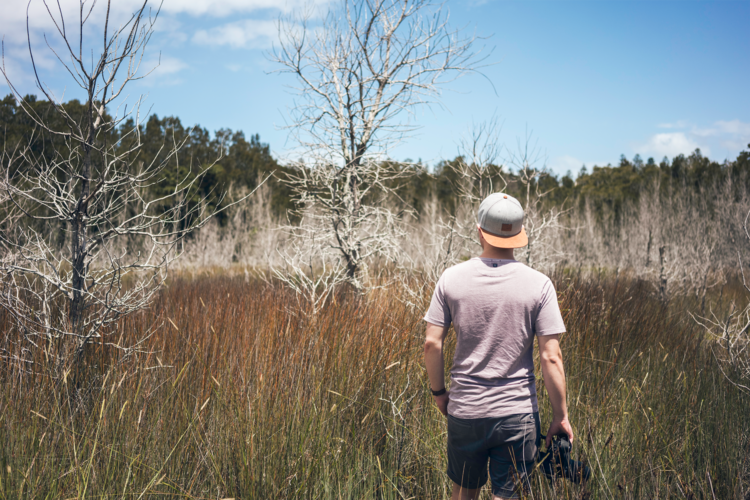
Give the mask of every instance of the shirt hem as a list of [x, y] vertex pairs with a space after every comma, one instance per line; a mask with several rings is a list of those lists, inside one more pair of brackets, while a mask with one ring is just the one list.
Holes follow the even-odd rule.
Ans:
[[504, 409], [500, 408], [495, 409], [488, 412], [480, 412], [476, 413], [470, 412], [464, 412], [460, 411], [456, 412], [449, 409], [448, 414], [457, 418], [468, 419], [493, 418], [504, 417], [520, 414], [536, 413], [539, 411], [538, 406], [538, 402], [536, 398], [529, 403], [529, 405], [508, 407]]
[[563, 331], [547, 331], [539, 332], [534, 335], [538, 336], [545, 336], [562, 334], [568, 332], [565, 330], [561, 330]]
[[447, 324], [444, 322], [437, 322], [430, 319], [426, 317], [423, 317], [422, 320], [429, 323], [433, 324], [437, 326], [441, 326], [443, 327]]

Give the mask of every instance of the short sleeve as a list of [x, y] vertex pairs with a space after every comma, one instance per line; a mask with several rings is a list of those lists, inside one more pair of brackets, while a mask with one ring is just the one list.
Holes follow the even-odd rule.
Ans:
[[424, 318], [424, 320], [435, 325], [444, 326], [450, 325], [452, 319], [450, 310], [446, 302], [445, 293], [445, 273], [443, 273], [437, 283], [432, 297], [430, 306]]
[[552, 335], [566, 332], [566, 330], [559, 306], [556, 291], [552, 282], [548, 279], [543, 287], [540, 303], [535, 325], [535, 332], [536, 336]]

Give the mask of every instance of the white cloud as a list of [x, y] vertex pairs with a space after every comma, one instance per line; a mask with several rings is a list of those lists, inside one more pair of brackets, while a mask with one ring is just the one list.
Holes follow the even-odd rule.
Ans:
[[658, 125], [658, 128], [673, 129], [680, 129], [684, 128], [688, 126], [688, 122], [681, 120], [671, 123], [662, 123]]
[[156, 78], [172, 75], [188, 68], [187, 64], [181, 60], [173, 57], [166, 56], [161, 58], [161, 60], [154, 60], [149, 64], [145, 64], [144, 67], [147, 71], [153, 69], [150, 75]]
[[277, 28], [276, 21], [264, 20], [247, 19], [230, 23], [207, 30], [199, 30], [193, 37], [193, 42], [198, 44], [219, 46], [226, 45], [236, 48], [264, 48], [270, 46], [271, 42], [277, 35]]
[[140, 83], [146, 87], [164, 87], [182, 84], [184, 81], [178, 74], [190, 66], [180, 59], [168, 56], [162, 56], [160, 60], [156, 58], [150, 59], [142, 63], [139, 75], [149, 75]]
[[701, 146], [693, 140], [687, 137], [685, 133], [681, 132], [673, 132], [671, 133], [661, 133], [653, 135], [646, 144], [642, 145], [638, 150], [644, 154], [659, 157], [667, 156], [672, 157], [682, 154], [690, 154], [697, 148], [701, 149], [704, 155], [708, 155], [710, 152], [709, 147]]
[[[74, 0], [48, 1], [49, 11], [42, 0], [3, 0], [2, 11], [0, 15], [0, 36], [3, 40], [3, 46], [6, 66], [14, 68], [11, 80], [21, 93], [32, 92], [34, 78], [28, 49], [29, 38], [37, 68], [45, 70], [40, 75], [44, 83], [56, 84], [53, 72], [65, 73], [56, 57], [46, 44], [48, 44], [60, 55], [66, 64], [71, 63], [58, 28], [62, 29], [63, 19], [67, 37], [74, 49], [77, 45], [81, 29], [77, 22], [79, 17], [79, 0]], [[83, 30], [84, 53], [101, 48], [101, 32], [106, 12], [106, 2], [88, 2], [84, 5], [92, 10], [83, 12], [88, 18]], [[136, 6], [136, 0], [122, 0], [112, 3], [110, 15], [110, 34], [114, 26], [120, 26], [127, 22]], [[68, 79], [69, 83], [75, 91], [75, 84]]]
[[574, 157], [567, 155], [563, 155], [552, 160], [549, 165], [552, 170], [559, 173], [564, 173], [569, 170], [574, 173], [578, 172], [585, 162], [582, 161]]
[[[32, 72], [26, 70], [20, 62], [13, 58], [6, 57], [5, 61], [1, 61], [4, 66], [3, 70], [5, 75], [12, 85], [16, 87], [33, 85], [34, 80], [34, 76]], [[0, 76], [0, 84], [7, 88], [7, 82], [1, 73]]]
[[[61, 17], [65, 20], [65, 26], [68, 37], [73, 41], [77, 40], [79, 29], [77, 24], [80, 5], [79, 0], [60, 0], [59, 2], [47, 1], [47, 7], [42, 0], [3, 0], [2, 16], [0, 16], [0, 33], [6, 44], [25, 44], [27, 40], [27, 13], [29, 29], [33, 42], [42, 42], [42, 34], [55, 38], [59, 37], [55, 24], [62, 28]], [[132, 13], [143, 4], [137, 0], [119, 0], [112, 3], [110, 13], [110, 29], [114, 26], [118, 26], [126, 22]], [[85, 9], [84, 14], [88, 14], [87, 27], [94, 31], [100, 28], [106, 15], [106, 2], [99, 2], [94, 5], [90, 2], [86, 2], [86, 8], [92, 8], [91, 12]]]
[[[215, 17], [223, 17], [237, 13], [247, 13], [260, 10], [269, 10], [289, 12], [308, 6], [312, 3], [306, 0], [289, 0], [285, 1], [273, 0], [165, 0], [163, 10], [170, 13], [185, 13], [194, 16], [200, 16], [209, 15]], [[328, 0], [316, 0], [313, 4], [322, 5], [328, 3]]]
[[726, 140], [721, 142], [722, 147], [729, 151], [734, 151], [738, 152], [744, 149], [747, 149], [750, 142], [750, 138], [744, 138], [746, 139], [732, 140]]
[[737, 135], [741, 136], [750, 137], [750, 123], [745, 123], [736, 119], [729, 121], [720, 121], [716, 122], [716, 126], [725, 132], [729, 134]]
[[714, 137], [718, 135], [719, 131], [715, 128], [703, 128], [693, 127], [690, 132], [693, 135], [697, 137], [707, 138], [708, 137]]
[[634, 152], [657, 157], [664, 156], [673, 157], [679, 154], [689, 154], [699, 147], [704, 155], [709, 156], [712, 150], [717, 155], [717, 159], [732, 158], [750, 143], [750, 123], [735, 119], [731, 120], [718, 120], [708, 125], [700, 126], [687, 121], [679, 121], [658, 124], [657, 128], [670, 129], [670, 132], [654, 134], [645, 144], [640, 144], [634, 148]]
[[189, 35], [185, 31], [185, 25], [174, 16], [162, 14], [154, 26], [154, 32], [158, 34], [159, 38], [159, 45], [162, 46], [169, 45], [173, 47], [181, 47], [189, 39]]
[[[2, 15], [0, 15], [0, 38], [4, 39], [6, 46], [23, 45], [27, 39], [26, 27], [28, 11], [29, 29], [33, 42], [43, 42], [42, 33], [57, 38], [55, 19], [59, 23], [61, 13], [66, 22], [66, 29], [73, 38], [77, 38], [78, 30], [76, 24], [79, 13], [80, 0], [59, 0], [59, 9], [56, 1], [48, 1], [50, 12], [42, 0], [8, 0], [2, 0]], [[285, 13], [308, 9], [319, 9], [328, 4], [329, 0], [164, 0], [160, 16], [184, 14], [195, 17], [208, 16], [220, 18], [232, 15], [263, 11], [271, 11], [274, 18], [279, 11]], [[119, 26], [128, 20], [133, 13], [142, 6], [142, 0], [118, 0], [111, 3], [110, 26]], [[98, 2], [94, 7], [87, 23], [93, 33], [101, 28], [106, 12], [106, 2]], [[160, 26], [160, 24], [175, 24], [175, 19], [164, 19], [160, 18], [156, 23], [157, 30], [174, 30], [173, 26]], [[154, 0], [150, 8], [152, 14], [159, 5], [158, 1]], [[92, 2], [87, 2], [85, 6], [91, 6]]]
[[[266, 48], [277, 35], [273, 20], [280, 14], [306, 9], [317, 16], [331, 0], [165, 0], [154, 28], [158, 35], [161, 48], [182, 46], [190, 39], [209, 45], [260, 48]], [[0, 33], [8, 76], [21, 93], [34, 92], [34, 78], [27, 44], [30, 39], [37, 68], [45, 70], [42, 79], [53, 84], [64, 71], [48, 47], [47, 42], [63, 56], [67, 53], [58, 30], [64, 18], [67, 35], [74, 45], [79, 36], [80, 29], [76, 22], [79, 17], [80, 0], [47, 1], [39, 0], [0, 0]], [[84, 52], [97, 52], [101, 46], [101, 33], [106, 15], [107, 2], [88, 2], [84, 5], [92, 11], [83, 13], [89, 16], [83, 32]], [[265, 19], [235, 22], [211, 29], [202, 29], [195, 33], [186, 32], [185, 16], [217, 18], [255, 13]], [[142, 6], [142, 0], [118, 0], [111, 3], [110, 18], [110, 33], [130, 20], [133, 13]], [[162, 76], [183, 69], [167, 62], [154, 73]], [[154, 15], [160, 0], [152, 0], [147, 7], [149, 17]], [[149, 53], [156, 49], [153, 40]], [[152, 68], [143, 64], [143, 70]]]
[[658, 128], [673, 129], [680, 129], [684, 130], [694, 137], [700, 137], [704, 138], [711, 137], [750, 137], [750, 123], [746, 123], [736, 119], [732, 120], [720, 120], [707, 127], [700, 127], [685, 121], [679, 121], [672, 123], [662, 123], [657, 125]]

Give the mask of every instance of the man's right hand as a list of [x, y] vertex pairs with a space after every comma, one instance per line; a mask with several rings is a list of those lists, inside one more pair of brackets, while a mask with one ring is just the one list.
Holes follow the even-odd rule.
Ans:
[[567, 418], [567, 417], [561, 420], [553, 420], [549, 428], [546, 438], [546, 444], [547, 448], [550, 448], [553, 436], [564, 433], [568, 435], [569, 440], [572, 444], [574, 440], [574, 436], [572, 428]]

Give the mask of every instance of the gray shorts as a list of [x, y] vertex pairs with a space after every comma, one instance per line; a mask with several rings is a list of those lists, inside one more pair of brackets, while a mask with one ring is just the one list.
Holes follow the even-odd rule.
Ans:
[[463, 487], [469, 489], [479, 488], [486, 483], [488, 476], [488, 462], [493, 494], [505, 498], [518, 498], [519, 488], [529, 489], [528, 475], [534, 468], [541, 440], [539, 416], [537, 412], [499, 417], [494, 417], [475, 419], [462, 419], [448, 415], [448, 466], [447, 473], [451, 480]]

